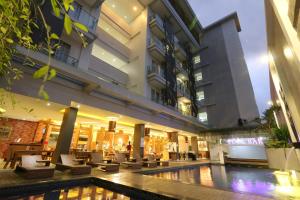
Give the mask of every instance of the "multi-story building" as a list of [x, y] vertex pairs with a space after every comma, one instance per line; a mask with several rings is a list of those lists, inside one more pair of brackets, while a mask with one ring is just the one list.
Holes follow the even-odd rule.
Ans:
[[[169, 151], [171, 158], [173, 153], [193, 151], [198, 152], [197, 133], [207, 126], [198, 120], [198, 106], [194, 68], [200, 61], [200, 40], [203, 30], [188, 2], [184, 0], [179, 1], [171, 0], [104, 0], [75, 0], [74, 5], [74, 10], [68, 13], [72, 19], [86, 25], [89, 31], [83, 34], [86, 38], [88, 43], [87, 47], [83, 47], [80, 37], [74, 32], [68, 36], [63, 30], [62, 19], [54, 17], [47, 1], [43, 10], [47, 18], [48, 23], [54, 27], [53, 31], [61, 35], [60, 48], [56, 50], [51, 60], [51, 66], [57, 70], [57, 75], [53, 80], [46, 82], [46, 89], [50, 97], [49, 103], [37, 99], [40, 81], [32, 79], [33, 71], [48, 61], [48, 56], [41, 51], [31, 51], [22, 47], [18, 47], [20, 54], [14, 58], [15, 64], [24, 71], [23, 78], [15, 83], [12, 88], [16, 101], [20, 103], [15, 109], [3, 108], [2, 114], [10, 119], [9, 123], [26, 127], [35, 123], [36, 129], [13, 129], [20, 131], [11, 133], [10, 139], [2, 143], [16, 140], [26, 134], [24, 142], [37, 141], [42, 138], [47, 141], [47, 146], [53, 147], [57, 149], [55, 158], [61, 152], [68, 152], [69, 148], [82, 148], [107, 150], [113, 148], [121, 151], [129, 141], [133, 141], [133, 152], [164, 154]], [[30, 67], [24, 64], [24, 56], [28, 56], [37, 63]]]
[[199, 103], [199, 116], [200, 120], [207, 123], [212, 128], [223, 128], [236, 127], [245, 123], [253, 121], [255, 118], [259, 117], [259, 114], [255, 99], [253, 90], [243, 52], [239, 36], [241, 29], [237, 13], [233, 13], [210, 25], [204, 28], [200, 51], [201, 59], [195, 66], [197, 95], [197, 99]]
[[[300, 104], [298, 98], [300, 94], [300, 87], [298, 82], [300, 61], [300, 31], [299, 18], [300, 0], [265, 0], [266, 15], [268, 43], [269, 65], [271, 79], [272, 83], [271, 91], [273, 103], [280, 105], [285, 119], [285, 123], [289, 129], [291, 140], [295, 143], [299, 144], [300, 138], [299, 132], [300, 130]], [[280, 116], [277, 116], [279, 123], [283, 123]], [[300, 153], [299, 153], [298, 157], [300, 158]]]

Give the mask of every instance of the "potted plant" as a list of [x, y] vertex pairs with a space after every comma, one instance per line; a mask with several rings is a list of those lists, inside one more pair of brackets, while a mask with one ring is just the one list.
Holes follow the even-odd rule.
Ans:
[[289, 137], [289, 132], [287, 127], [282, 127], [280, 128], [273, 128], [270, 134], [272, 134], [271, 135], [267, 141], [265, 142], [266, 152], [268, 158], [269, 168], [275, 169], [286, 170], [300, 170], [300, 164], [298, 161], [294, 148], [292, 148], [292, 144]]

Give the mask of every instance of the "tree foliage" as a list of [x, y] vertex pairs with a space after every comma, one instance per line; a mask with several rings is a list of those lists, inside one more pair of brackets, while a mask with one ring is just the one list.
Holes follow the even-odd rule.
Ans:
[[[46, 82], [52, 79], [56, 76], [56, 70], [51, 67], [51, 58], [57, 48], [60, 48], [59, 43], [59, 36], [51, 32], [51, 27], [47, 23], [41, 8], [43, 1], [37, 0], [0, 0], [0, 74], [0, 78], [6, 80], [8, 86], [4, 89], [9, 90], [14, 80], [22, 79], [22, 71], [14, 65], [12, 61], [13, 57], [17, 53], [16, 46], [22, 46], [31, 50], [36, 50], [38, 45], [33, 42], [32, 34], [34, 27], [41, 30], [46, 29], [46, 35], [44, 43], [47, 45], [42, 49], [48, 53], [48, 62], [33, 73], [33, 78], [42, 80], [42, 83], [38, 92], [39, 96], [47, 100], [49, 97], [45, 89]], [[88, 29], [82, 24], [72, 20], [68, 13], [69, 9], [74, 10], [73, 5], [72, 7], [73, 0], [51, 0], [52, 10], [56, 17], [64, 17], [64, 28], [67, 34], [71, 34], [75, 30], [81, 38], [84, 45], [86, 45], [85, 41], [80, 31], [88, 32]], [[42, 19], [42, 25], [38, 26], [33, 19], [37, 17]]]

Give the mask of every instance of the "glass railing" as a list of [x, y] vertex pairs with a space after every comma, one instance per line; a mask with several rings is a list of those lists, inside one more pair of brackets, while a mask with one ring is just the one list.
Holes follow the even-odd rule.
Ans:
[[177, 83], [177, 91], [183, 95], [183, 96], [190, 97], [190, 92], [188, 88], [183, 84], [181, 83]]
[[95, 30], [95, 28], [98, 22], [97, 18], [96, 18], [88, 13], [88, 12], [83, 9], [82, 9], [79, 11], [75, 12], [70, 10], [68, 14], [72, 19], [81, 23], [86, 26], [91, 30]]
[[54, 54], [53, 58], [54, 58], [67, 64], [71, 65], [75, 67], [78, 65], [78, 59], [75, 58], [71, 56], [64, 54]]
[[[68, 55], [69, 54], [65, 54], [61, 52], [59, 53], [54, 53], [54, 55], [52, 55], [52, 59], [53, 58], [60, 61], [75, 67], [79, 66], [78, 65], [79, 60], [73, 57]], [[37, 51], [48, 56], [48, 52], [45, 50], [46, 49], [42, 47]]]
[[164, 44], [157, 38], [153, 36], [154, 37], [150, 37], [152, 38], [148, 41], [148, 45], [150, 45], [148, 46], [155, 45], [164, 52], [165, 52]]
[[162, 78], [166, 78], [165, 77], [164, 69], [163, 68], [158, 66], [159, 65], [151, 65], [153, 66], [148, 66], [148, 67], [147, 71], [149, 75], [150, 74], [154, 73], [162, 77]]
[[160, 16], [156, 14], [155, 14], [151, 16], [150, 17], [150, 23], [152, 20], [156, 20], [157, 24], [163, 29], [164, 27], [164, 23]]

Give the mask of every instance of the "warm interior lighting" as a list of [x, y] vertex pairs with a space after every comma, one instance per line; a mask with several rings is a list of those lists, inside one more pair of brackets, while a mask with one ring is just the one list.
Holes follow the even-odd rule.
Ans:
[[273, 105], [273, 102], [270, 100], [266, 103], [271, 106]]
[[134, 6], [133, 9], [135, 11], [139, 10], [138, 9], [137, 6]]
[[287, 47], [285, 47], [283, 51], [284, 51], [284, 54], [287, 59], [291, 59], [293, 56], [293, 52], [291, 48]]
[[49, 106], [52, 104], [48, 102], [46, 105]]
[[114, 4], [112, 4], [112, 7], [115, 8], [117, 6]]
[[1, 108], [0, 109], [0, 113], [5, 113], [7, 111], [5, 109]]

